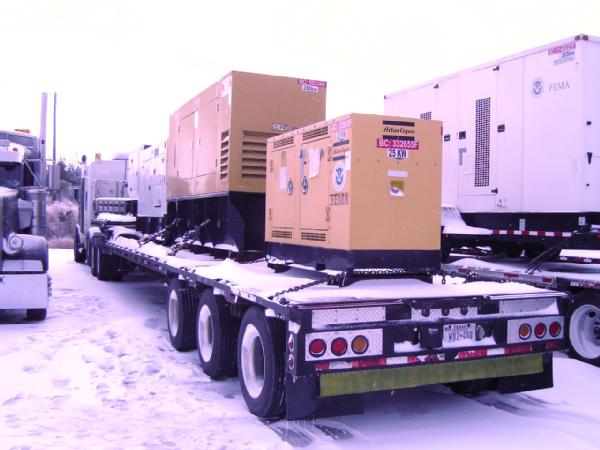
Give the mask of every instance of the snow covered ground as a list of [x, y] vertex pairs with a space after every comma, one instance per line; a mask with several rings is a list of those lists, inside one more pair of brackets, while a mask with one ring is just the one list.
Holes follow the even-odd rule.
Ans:
[[265, 423], [248, 414], [236, 379], [212, 381], [198, 368], [196, 352], [178, 353], [171, 348], [165, 325], [165, 289], [161, 283], [139, 275], [128, 277], [121, 283], [100, 282], [91, 276], [87, 266], [73, 263], [71, 250], [52, 250], [50, 263], [54, 291], [46, 321], [39, 323], [25, 322], [23, 311], [0, 312], [0, 449], [114, 449], [273, 449], [297, 447], [314, 448], [396, 448], [417, 446], [424, 449], [557, 448], [600, 448], [600, 369], [557, 355], [555, 359], [555, 388], [540, 391], [507, 395], [488, 393], [475, 398], [457, 396], [441, 385], [370, 396], [366, 401], [366, 413], [306, 421]]

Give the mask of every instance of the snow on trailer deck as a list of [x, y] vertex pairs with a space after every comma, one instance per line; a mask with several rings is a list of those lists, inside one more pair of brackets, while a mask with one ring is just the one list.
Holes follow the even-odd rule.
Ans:
[[[263, 262], [241, 264], [229, 259], [219, 260], [205, 254], [195, 254], [183, 249], [174, 256], [167, 255], [169, 248], [149, 242], [140, 246], [136, 240], [122, 236], [117, 236], [113, 243], [123, 248], [134, 249], [137, 253], [149, 256], [167, 266], [181, 270], [187, 276], [193, 274], [200, 276], [200, 282], [209, 280], [227, 286], [232, 293], [252, 301], [259, 299], [271, 303], [274, 296], [276, 301], [280, 292], [324, 278], [324, 273], [296, 268], [292, 268], [284, 273], [276, 273]], [[478, 282], [463, 284], [433, 284], [410, 278], [393, 278], [391, 279], [379, 279], [359, 280], [346, 287], [331, 286], [324, 283], [297, 291], [284, 293], [284, 304], [301, 305], [316, 303], [356, 302], [387, 300], [397, 298], [408, 299], [451, 298], [481, 296], [509, 298], [511, 296], [546, 296], [553, 293], [544, 289], [517, 283]]]
[[106, 448], [151, 449], [177, 448], [216, 449], [394, 449], [398, 448], [449, 449], [561, 448], [584, 449], [599, 448], [597, 433], [600, 422], [600, 386], [597, 382], [600, 369], [556, 354], [554, 358], [555, 388], [523, 393], [503, 395], [493, 392], [472, 398], [459, 396], [442, 386], [431, 386], [373, 395], [367, 398], [366, 413], [312, 420], [264, 422], [247, 412], [236, 378], [214, 382], [200, 370], [195, 352], [179, 353], [170, 347], [165, 318], [165, 288], [160, 282], [135, 274], [118, 283], [102, 282], [91, 276], [88, 267], [72, 262], [72, 250], [50, 250], [50, 270], [54, 288], [46, 322], [26, 322], [20, 312], [0, 312], [0, 448], [61, 449]]

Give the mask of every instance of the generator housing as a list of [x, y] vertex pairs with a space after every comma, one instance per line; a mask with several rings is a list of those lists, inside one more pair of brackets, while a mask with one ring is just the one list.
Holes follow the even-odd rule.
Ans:
[[266, 251], [270, 260], [311, 266], [320, 269], [345, 270], [363, 268], [392, 268], [412, 272], [436, 270], [440, 264], [441, 131], [441, 122], [380, 115], [349, 114], [329, 121], [324, 121], [269, 139], [267, 145], [268, 162], [266, 204]]
[[232, 71], [189, 101], [171, 115], [166, 160], [168, 218], [185, 217], [178, 226], [182, 232], [204, 222], [201, 240], [204, 245], [229, 251], [264, 250], [264, 200], [266, 169], [266, 142], [268, 138], [325, 119], [326, 82]]

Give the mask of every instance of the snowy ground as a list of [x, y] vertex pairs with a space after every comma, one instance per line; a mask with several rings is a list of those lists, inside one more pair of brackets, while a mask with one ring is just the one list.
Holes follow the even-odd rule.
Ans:
[[488, 393], [473, 399], [457, 396], [444, 387], [438, 386], [374, 395], [367, 399], [365, 413], [306, 421], [264, 423], [247, 412], [236, 379], [212, 381], [198, 369], [196, 352], [178, 353], [170, 347], [165, 326], [164, 288], [161, 283], [139, 276], [126, 278], [122, 283], [101, 282], [91, 276], [87, 267], [73, 262], [70, 250], [52, 250], [50, 260], [54, 291], [47, 319], [41, 323], [29, 323], [23, 319], [23, 311], [0, 312], [0, 449], [96, 448], [153, 449], [274, 449], [295, 447], [316, 448], [396, 448], [417, 446], [424, 449], [557, 448], [600, 448], [600, 369], [557, 355], [555, 359], [555, 388], [541, 391], [508, 395]]

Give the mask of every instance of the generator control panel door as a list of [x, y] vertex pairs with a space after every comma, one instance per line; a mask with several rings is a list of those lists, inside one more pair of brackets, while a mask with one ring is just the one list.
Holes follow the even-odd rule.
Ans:
[[193, 160], [194, 150], [194, 113], [193, 113], [180, 120], [177, 128], [176, 145], [175, 161], [176, 177], [184, 179], [188, 179], [192, 177]]
[[268, 168], [269, 172], [267, 190], [269, 198], [267, 203], [268, 205], [267, 218], [273, 228], [284, 228], [289, 230], [293, 229], [297, 222], [298, 207], [297, 202], [297, 189], [299, 189], [295, 175], [297, 168], [297, 164], [294, 147], [287, 148], [275, 151], [271, 154], [268, 163]]
[[299, 155], [299, 172], [298, 176], [300, 204], [300, 226], [302, 230], [328, 230], [328, 215], [327, 210], [329, 203], [329, 166], [326, 157], [327, 146], [330, 145], [330, 139], [324, 139], [304, 144]]

